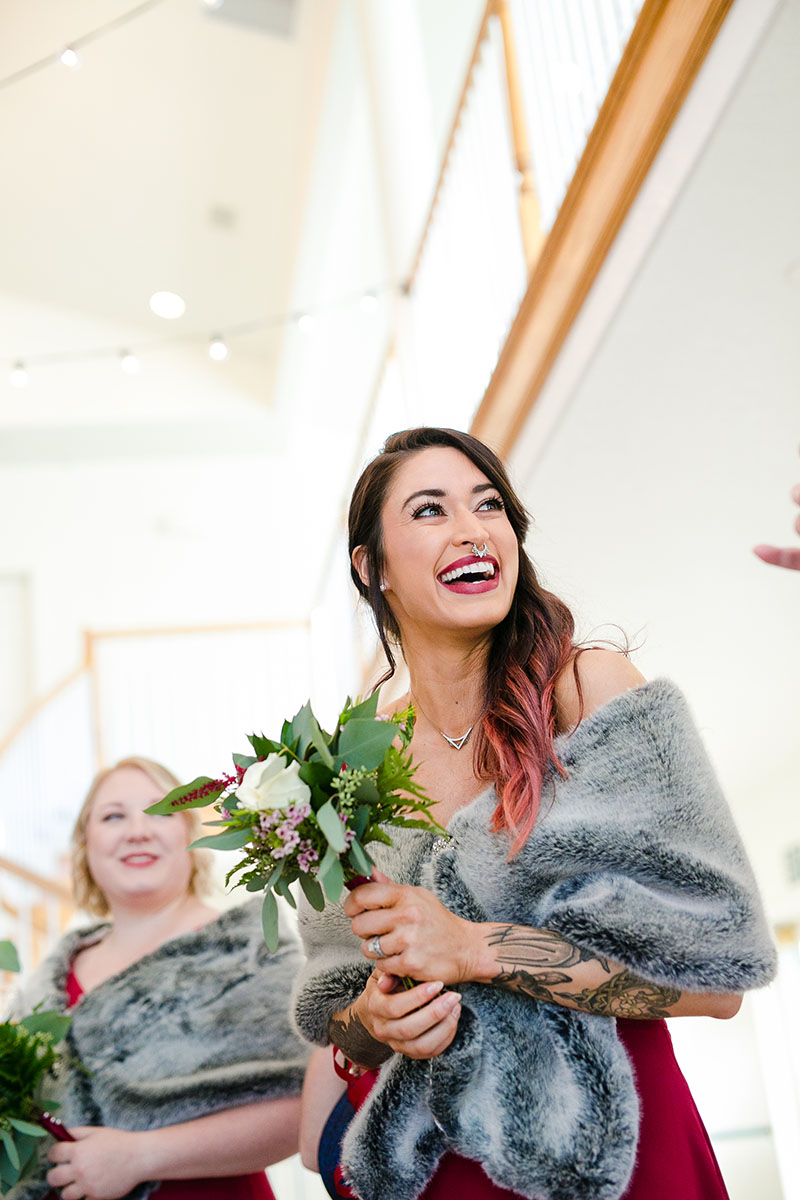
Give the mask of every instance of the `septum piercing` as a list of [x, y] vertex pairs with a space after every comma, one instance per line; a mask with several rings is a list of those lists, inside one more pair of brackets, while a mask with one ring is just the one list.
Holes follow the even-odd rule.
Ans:
[[488, 548], [486, 543], [484, 542], [483, 546], [479, 549], [475, 543], [472, 543], [472, 548], [473, 554], [477, 557], [482, 559], [487, 556], [488, 552]]

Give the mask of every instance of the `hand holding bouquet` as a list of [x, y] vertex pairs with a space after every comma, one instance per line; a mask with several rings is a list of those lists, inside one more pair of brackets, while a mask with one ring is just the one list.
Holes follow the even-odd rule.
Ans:
[[266, 945], [274, 951], [278, 944], [278, 912], [276, 893], [295, 906], [289, 885], [298, 880], [310, 904], [320, 912], [326, 901], [337, 902], [345, 885], [370, 876], [374, 865], [366, 846], [373, 842], [392, 844], [386, 826], [418, 827], [443, 836], [444, 832], [429, 815], [433, 802], [414, 781], [415, 768], [408, 750], [415, 717], [411, 706], [386, 720], [377, 717], [378, 692], [361, 703], [346, 702], [332, 735], [322, 730], [308, 703], [283, 727], [279, 741], [251, 734], [252, 755], [233, 754], [234, 773], [215, 779], [203, 776], [170, 792], [147, 812], [165, 814], [215, 804], [222, 832], [195, 841], [192, 846], [245, 852], [228, 876], [251, 892], [264, 891], [263, 924]]

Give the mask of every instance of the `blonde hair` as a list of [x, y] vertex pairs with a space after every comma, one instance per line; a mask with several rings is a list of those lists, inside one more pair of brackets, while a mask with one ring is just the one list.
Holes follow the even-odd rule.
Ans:
[[[116, 771], [123, 768], [133, 768], [139, 770], [165, 794], [180, 784], [179, 780], [163, 765], [142, 756], [131, 756], [122, 759], [113, 766], [100, 771], [93, 780], [77, 818], [71, 837], [71, 872], [73, 895], [76, 906], [84, 912], [101, 917], [108, 915], [109, 907], [105, 897], [93, 878], [89, 869], [87, 849], [87, 825], [97, 793], [103, 783]], [[206, 850], [188, 850], [192, 865], [188, 888], [195, 896], [202, 897], [211, 890], [211, 852]], [[201, 822], [198, 810], [188, 810], [180, 814], [187, 824], [190, 842], [201, 835]]]

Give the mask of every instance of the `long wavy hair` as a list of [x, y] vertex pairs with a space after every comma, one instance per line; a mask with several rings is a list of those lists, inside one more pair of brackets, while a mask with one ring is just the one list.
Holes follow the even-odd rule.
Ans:
[[[402, 648], [401, 631], [380, 587], [385, 564], [382, 513], [389, 487], [401, 463], [412, 454], [433, 447], [452, 447], [465, 455], [499, 491], [519, 546], [519, 576], [510, 610], [491, 634], [483, 708], [473, 749], [477, 777], [494, 780], [499, 800], [493, 818], [493, 829], [510, 831], [512, 856], [523, 846], [535, 824], [545, 778], [551, 765], [563, 777], [566, 773], [555, 751], [556, 721], [554, 694], [557, 677], [580, 653], [574, 642], [574, 618], [564, 602], [541, 586], [524, 546], [531, 519], [512, 488], [501, 460], [486, 445], [467, 433], [447, 428], [422, 427], [391, 434], [378, 456], [367, 465], [354, 488], [349, 510], [349, 546], [352, 581], [371, 609], [389, 668], [376, 687], [393, 676], [396, 666], [394, 648]], [[363, 582], [352, 561], [355, 548], [364, 547], [367, 582]], [[580, 678], [574, 670], [581, 705]]]

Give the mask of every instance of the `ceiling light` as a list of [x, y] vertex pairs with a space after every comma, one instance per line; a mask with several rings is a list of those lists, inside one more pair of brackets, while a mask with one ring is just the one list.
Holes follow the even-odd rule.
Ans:
[[12, 385], [17, 388], [23, 388], [27, 386], [28, 380], [28, 374], [22, 362], [16, 362], [13, 367], [10, 374], [10, 381]]
[[221, 335], [214, 335], [211, 340], [209, 345], [208, 352], [212, 360], [220, 362], [226, 360], [229, 356], [229, 350], [227, 345]]
[[67, 46], [61, 52], [58, 57], [59, 62], [66, 67], [72, 70], [80, 68], [81, 64], [81, 59], [79, 54], [73, 47]]
[[138, 358], [129, 351], [125, 350], [120, 353], [120, 368], [123, 373], [129, 375], [133, 375], [139, 373], [140, 369], [140, 363]]
[[366, 293], [361, 298], [359, 302], [359, 306], [362, 312], [367, 313], [374, 312], [378, 305], [377, 297], [372, 293]]
[[175, 319], [181, 317], [185, 311], [185, 302], [177, 293], [166, 291], [159, 291], [150, 296], [149, 305], [154, 314], [165, 319]]
[[304, 313], [298, 318], [297, 325], [299, 330], [304, 333], [308, 333], [313, 329], [316, 322], [315, 317], [308, 313]]
[[212, 11], [220, 9], [224, 5], [224, 0], [201, 0], [202, 7]]

